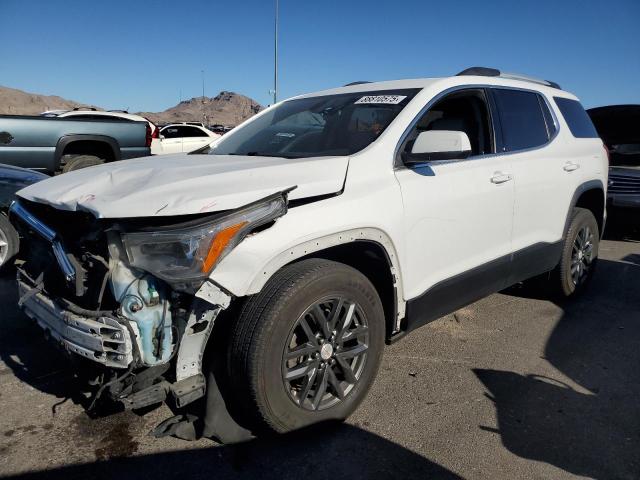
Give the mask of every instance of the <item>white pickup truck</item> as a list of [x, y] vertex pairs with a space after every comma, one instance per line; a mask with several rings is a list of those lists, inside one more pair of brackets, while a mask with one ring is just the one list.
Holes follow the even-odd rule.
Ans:
[[577, 98], [552, 82], [505, 74], [493, 69], [474, 68], [452, 77], [356, 84], [289, 99], [268, 108], [214, 143], [207, 152], [110, 163], [50, 179], [22, 190], [10, 213], [24, 240], [18, 275], [21, 307], [70, 353], [98, 367], [102, 385], [94, 395], [135, 409], [170, 399], [178, 407], [197, 415], [171, 418], [162, 431], [189, 437], [204, 435], [231, 442], [267, 431], [288, 432], [317, 422], [346, 418], [361, 402], [375, 378], [384, 346], [432, 320], [517, 282], [544, 274], [555, 293], [569, 298], [581, 292], [594, 272], [605, 215], [608, 155]]

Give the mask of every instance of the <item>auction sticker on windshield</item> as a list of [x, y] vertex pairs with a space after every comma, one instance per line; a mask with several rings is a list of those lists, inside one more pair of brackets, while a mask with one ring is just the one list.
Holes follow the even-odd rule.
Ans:
[[398, 104], [408, 97], [401, 95], [371, 95], [369, 96], [364, 96], [355, 102], [355, 104], [391, 104], [393, 105]]

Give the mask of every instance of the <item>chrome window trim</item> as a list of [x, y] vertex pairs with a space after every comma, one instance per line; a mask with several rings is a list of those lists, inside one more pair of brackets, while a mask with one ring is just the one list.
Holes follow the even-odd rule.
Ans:
[[[466, 84], [448, 88], [435, 95], [419, 112], [404, 131], [396, 145], [393, 156], [394, 160], [394, 169], [413, 169], [431, 165], [443, 165], [453, 163], [466, 162], [481, 159], [515, 154], [526, 153], [544, 148], [550, 145], [556, 138], [559, 134], [561, 128], [555, 110], [551, 107], [551, 103], [544, 93], [536, 90], [519, 87], [483, 84]], [[555, 127], [555, 132], [544, 144], [534, 147], [506, 152], [497, 152], [489, 154], [470, 156], [464, 159], [427, 161], [415, 164], [410, 167], [406, 166], [401, 158], [400, 152], [400, 148], [423, 115], [436, 103], [444, 97], [457, 91], [479, 89], [494, 90], [498, 89], [515, 90], [533, 93], [541, 97], [545, 102], [552, 116]], [[492, 116], [491, 106], [488, 102], [487, 106]], [[495, 130], [492, 136], [495, 139]]]

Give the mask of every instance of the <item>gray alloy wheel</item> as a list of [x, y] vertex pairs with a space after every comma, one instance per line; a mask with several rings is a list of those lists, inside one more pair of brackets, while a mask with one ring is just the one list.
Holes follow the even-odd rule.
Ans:
[[0, 213], [0, 269], [18, 252], [19, 239], [17, 233], [7, 218], [3, 213]]
[[574, 241], [572, 253], [571, 268], [571, 276], [573, 283], [577, 286], [583, 283], [588, 277], [591, 266], [594, 259], [594, 235], [588, 225], [584, 225], [580, 229]]
[[297, 320], [287, 342], [283, 355], [282, 376], [285, 388], [296, 405], [309, 410], [322, 410], [333, 406], [344, 399], [353, 389], [362, 375], [367, 358], [369, 339], [369, 331], [364, 314], [357, 304], [342, 297], [324, 299], [309, 307]]

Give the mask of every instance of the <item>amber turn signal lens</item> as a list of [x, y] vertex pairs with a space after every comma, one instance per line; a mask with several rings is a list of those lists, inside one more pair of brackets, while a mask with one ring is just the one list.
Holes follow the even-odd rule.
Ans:
[[249, 222], [245, 221], [228, 227], [218, 233], [211, 244], [206, 258], [202, 266], [202, 272], [208, 274], [220, 256], [225, 247], [226, 247], [240, 229]]

